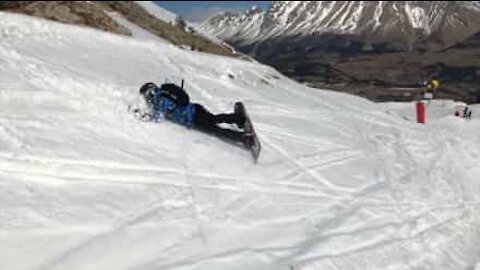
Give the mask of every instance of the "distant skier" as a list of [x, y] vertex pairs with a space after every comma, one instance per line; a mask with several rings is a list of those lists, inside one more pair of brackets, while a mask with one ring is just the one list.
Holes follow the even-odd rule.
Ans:
[[[247, 148], [251, 146], [252, 142], [252, 135], [243, 131], [246, 119], [242, 106], [238, 106], [238, 101], [235, 105], [233, 113], [215, 115], [210, 112], [203, 106], [199, 104], [190, 102], [190, 98], [183, 88], [171, 83], [164, 84], [159, 87], [155, 84], [150, 82], [143, 85], [140, 89], [140, 94], [144, 97], [149, 109], [148, 116], [151, 120], [156, 120], [160, 118], [165, 119], [178, 124], [205, 132], [230, 141], [243, 143]], [[235, 124], [241, 131], [219, 127], [221, 123]]]
[[429, 81], [425, 83], [426, 89], [427, 87], [426, 96], [425, 94], [426, 99], [431, 99], [435, 98], [436, 92], [440, 85], [439, 78], [439, 76], [438, 75], [434, 75]]
[[472, 113], [471, 109], [467, 106], [465, 106], [463, 113], [463, 118], [468, 119], [468, 120], [471, 119]]

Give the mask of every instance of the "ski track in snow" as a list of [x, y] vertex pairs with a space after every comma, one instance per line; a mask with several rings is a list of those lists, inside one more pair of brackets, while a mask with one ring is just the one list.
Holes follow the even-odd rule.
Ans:
[[[296, 269], [471, 269], [479, 262], [480, 234], [479, 191], [480, 137], [468, 135], [480, 127], [476, 115], [470, 123], [451, 116], [453, 108], [433, 104], [427, 111], [437, 117], [423, 127], [401, 118], [414, 104], [375, 104], [353, 96], [307, 88], [283, 77], [271, 68], [248, 62], [181, 50], [170, 44], [117, 36], [84, 28], [68, 26], [12, 14], [0, 13], [0, 64], [0, 191], [0, 241], [0, 269], [186, 269]], [[183, 77], [193, 101], [204, 104], [215, 113], [231, 111], [236, 99], [245, 102], [258, 131], [263, 148], [258, 165], [253, 165], [249, 153], [201, 133], [164, 122], [150, 123], [138, 122], [127, 111], [127, 106], [144, 106], [136, 93], [144, 81], [180, 82]]]

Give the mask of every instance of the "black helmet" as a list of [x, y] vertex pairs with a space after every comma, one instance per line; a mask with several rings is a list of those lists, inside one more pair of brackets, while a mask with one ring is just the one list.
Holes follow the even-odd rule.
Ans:
[[145, 96], [147, 93], [152, 91], [156, 88], [157, 88], [156, 84], [153, 83], [153, 82], [149, 82], [145, 84], [140, 88], [140, 94]]

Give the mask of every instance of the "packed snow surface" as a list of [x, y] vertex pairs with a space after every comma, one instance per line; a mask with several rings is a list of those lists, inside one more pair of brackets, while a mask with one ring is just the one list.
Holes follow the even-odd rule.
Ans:
[[[19, 15], [0, 12], [0, 269], [31, 270], [125, 270], [192, 269], [227, 270], [402, 269], [477, 269], [480, 262], [480, 161], [479, 108], [472, 107], [474, 115], [470, 122], [453, 116], [455, 104], [434, 102], [427, 108], [427, 125], [418, 125], [410, 115], [415, 104], [376, 104], [358, 97], [305, 87], [282, 76], [272, 68], [255, 63], [183, 50], [167, 43], [119, 36], [81, 27], [70, 26]], [[144, 82], [180, 82], [183, 77], [192, 100], [203, 104], [214, 113], [230, 112], [236, 100], [243, 100], [256, 126], [263, 148], [258, 164], [254, 165], [248, 152], [205, 134], [166, 122], [150, 123], [136, 120], [126, 108], [144, 106], [137, 90]]]
[[151, 40], [161, 42], [172, 43], [155, 35], [131, 22], [124, 18], [121, 14], [114, 12], [110, 12], [109, 15], [115, 22], [121, 25], [127, 29], [131, 32], [131, 36], [137, 39]]

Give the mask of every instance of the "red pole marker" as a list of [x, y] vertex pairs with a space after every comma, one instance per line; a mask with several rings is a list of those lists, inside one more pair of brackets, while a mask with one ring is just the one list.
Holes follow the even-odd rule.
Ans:
[[420, 101], [416, 103], [416, 109], [417, 119], [417, 123], [424, 124], [425, 124], [425, 106], [423, 102]]

